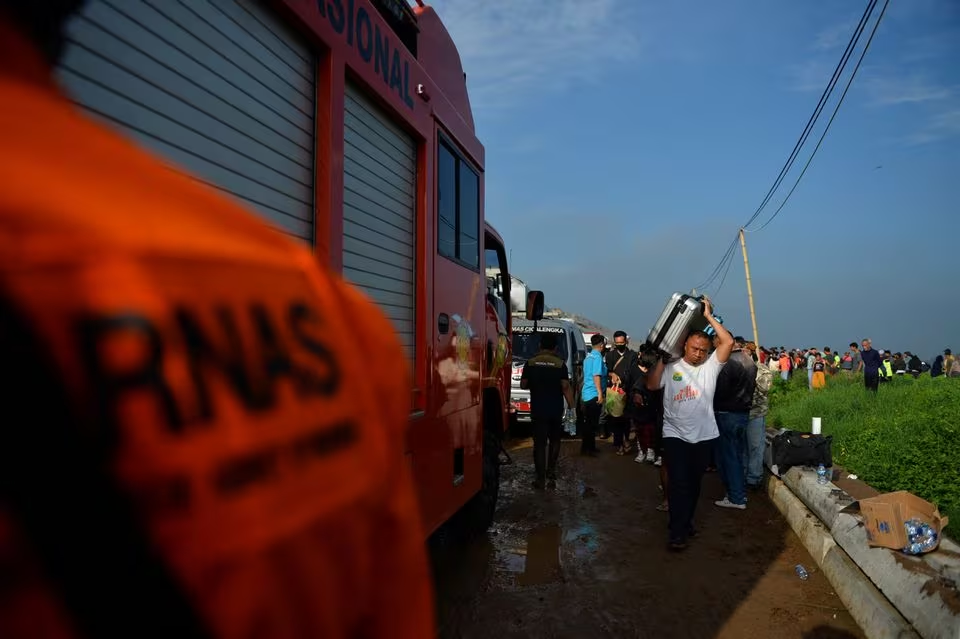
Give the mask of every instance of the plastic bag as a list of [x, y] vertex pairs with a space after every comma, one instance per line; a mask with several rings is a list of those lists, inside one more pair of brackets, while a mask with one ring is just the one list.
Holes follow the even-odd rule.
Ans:
[[604, 403], [607, 412], [610, 416], [619, 417], [623, 415], [625, 409], [626, 399], [626, 395], [621, 388], [619, 383], [616, 383], [606, 390], [607, 391]]

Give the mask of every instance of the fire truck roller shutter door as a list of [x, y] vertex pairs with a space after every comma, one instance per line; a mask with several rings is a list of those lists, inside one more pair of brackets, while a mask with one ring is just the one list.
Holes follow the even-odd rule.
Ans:
[[313, 242], [314, 178], [315, 56], [305, 43], [259, 0], [212, 0], [181, 2], [161, 0], [91, 0], [67, 25], [68, 46], [56, 73], [67, 92], [93, 115], [190, 172], [200, 180], [242, 201], [282, 232], [309, 242]]
[[355, 85], [348, 84], [345, 97], [344, 210], [343, 233], [343, 275], [377, 302], [391, 320], [410, 359], [414, 358], [415, 336], [415, 208], [417, 147], [415, 141]]

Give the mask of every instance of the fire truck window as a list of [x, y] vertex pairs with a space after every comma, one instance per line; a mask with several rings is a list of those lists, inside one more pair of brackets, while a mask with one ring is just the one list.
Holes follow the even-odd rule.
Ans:
[[439, 145], [438, 160], [438, 211], [439, 215], [437, 243], [439, 255], [456, 259], [457, 255], [457, 158], [443, 145]]
[[454, 259], [471, 268], [478, 269], [480, 264], [479, 221], [479, 179], [477, 174], [456, 154], [444, 143], [439, 143], [438, 148], [438, 237], [438, 252], [443, 256]]
[[505, 272], [501, 265], [499, 252], [495, 249], [487, 248], [485, 251], [485, 265], [489, 296], [501, 322], [506, 326], [507, 316], [507, 301], [502, 290], [498, 291], [498, 285], [503, 286], [498, 280]]
[[476, 173], [465, 164], [461, 163], [459, 179], [460, 199], [459, 222], [459, 259], [466, 264], [475, 268], [479, 267], [479, 179]]

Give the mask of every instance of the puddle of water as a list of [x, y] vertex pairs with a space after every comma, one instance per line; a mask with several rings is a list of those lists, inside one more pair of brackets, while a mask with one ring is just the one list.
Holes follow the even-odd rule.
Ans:
[[584, 523], [576, 527], [568, 529], [564, 535], [563, 541], [569, 548], [575, 559], [584, 559], [597, 552], [599, 548], [599, 544], [594, 526], [588, 523]]
[[528, 586], [559, 582], [564, 579], [563, 560], [579, 562], [591, 559], [600, 547], [595, 527], [589, 523], [581, 523], [574, 527], [564, 529], [558, 525], [549, 525], [537, 527], [525, 533], [515, 529], [502, 529], [490, 540], [496, 549], [494, 555], [494, 571], [503, 576], [509, 575], [509, 579], [517, 586]]
[[524, 586], [557, 582], [562, 579], [560, 552], [562, 533], [560, 526], [555, 525], [536, 528], [529, 533], [527, 541], [525, 570], [518, 577], [518, 584]]
[[495, 557], [496, 571], [511, 574], [517, 586], [527, 586], [552, 583], [562, 580], [561, 562], [560, 558], [563, 533], [559, 525], [552, 525], [534, 528], [527, 533], [524, 539], [500, 539], [495, 542], [498, 547]]
[[503, 571], [513, 573], [521, 573], [525, 570], [527, 553], [525, 548], [500, 548], [496, 554], [496, 560], [497, 568]]
[[592, 486], [587, 486], [583, 480], [579, 480], [577, 484], [577, 491], [578, 495], [584, 498], [591, 498], [597, 495], [596, 491]]

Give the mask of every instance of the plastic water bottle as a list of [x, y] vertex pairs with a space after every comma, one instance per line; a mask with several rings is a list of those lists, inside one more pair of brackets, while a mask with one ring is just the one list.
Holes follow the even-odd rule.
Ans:
[[828, 482], [827, 476], [827, 472], [825, 466], [821, 462], [817, 469], [817, 483], [820, 485], [826, 485]]
[[937, 546], [938, 535], [936, 530], [927, 523], [917, 519], [911, 519], [905, 523], [905, 531], [908, 537], [908, 545], [903, 548], [903, 552], [913, 555], [918, 555], [933, 549]]
[[795, 565], [795, 571], [797, 575], [800, 579], [806, 581], [809, 577], [809, 575], [805, 568], [800, 564]]

